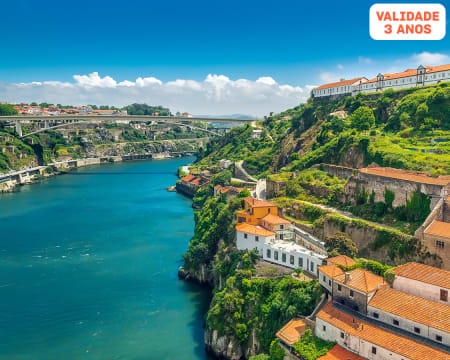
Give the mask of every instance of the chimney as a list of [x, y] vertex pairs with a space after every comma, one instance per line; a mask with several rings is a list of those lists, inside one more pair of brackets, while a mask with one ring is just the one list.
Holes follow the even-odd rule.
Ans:
[[345, 283], [348, 283], [349, 282], [351, 277], [350, 273], [346, 272], [345, 273]]

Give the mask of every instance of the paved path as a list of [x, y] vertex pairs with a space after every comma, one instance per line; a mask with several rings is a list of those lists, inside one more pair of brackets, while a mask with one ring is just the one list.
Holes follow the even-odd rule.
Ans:
[[243, 167], [242, 164], [243, 164], [243, 160], [240, 161], [235, 163], [235, 165], [244, 175], [247, 179], [248, 181], [252, 182], [257, 183], [257, 179], [256, 179], [250, 175], [248, 173]]

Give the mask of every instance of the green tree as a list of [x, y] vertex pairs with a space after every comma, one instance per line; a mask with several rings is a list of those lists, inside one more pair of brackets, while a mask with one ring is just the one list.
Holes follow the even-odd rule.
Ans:
[[212, 182], [213, 185], [218, 185], [218, 184], [223, 186], [227, 184], [231, 181], [232, 174], [231, 171], [227, 170], [223, 170], [223, 171], [213, 177]]
[[394, 192], [390, 190], [385, 187], [385, 191], [384, 196], [386, 207], [388, 209], [392, 209], [393, 205], [393, 202], [395, 198], [395, 194]]
[[276, 340], [273, 340], [270, 346], [270, 359], [273, 360], [283, 360], [284, 356], [285, 356], [285, 352], [281, 346], [279, 344], [279, 339], [274, 339]]
[[346, 233], [342, 232], [337, 232], [331, 237], [327, 237], [325, 241], [325, 246], [327, 250], [329, 256], [346, 255], [350, 257], [354, 257], [358, 254], [358, 249], [353, 241], [349, 238], [348, 238]]
[[240, 191], [239, 196], [241, 198], [243, 198], [251, 196], [251, 194], [249, 190], [248, 189], [244, 189]]
[[423, 124], [426, 116], [427, 116], [429, 109], [426, 103], [421, 103], [417, 108], [415, 115], [415, 127], [418, 128]]
[[251, 360], [270, 360], [270, 356], [266, 354], [259, 354], [257, 355], [252, 356], [248, 359]]
[[361, 106], [357, 109], [356, 109], [350, 117], [351, 125], [351, 127], [356, 129], [360, 131], [369, 129], [374, 125], [375, 121], [375, 117], [372, 109], [369, 108], [365, 106]]
[[13, 115], [17, 115], [17, 111], [14, 109], [13, 105], [9, 104], [0, 104], [0, 115], [10, 116]]

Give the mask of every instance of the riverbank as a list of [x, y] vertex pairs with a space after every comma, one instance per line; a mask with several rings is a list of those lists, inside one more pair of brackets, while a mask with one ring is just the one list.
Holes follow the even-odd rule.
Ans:
[[96, 165], [129, 161], [146, 160], [158, 160], [189, 156], [193, 156], [195, 154], [191, 152], [165, 152], [163, 153], [131, 154], [119, 156], [101, 157], [94, 157], [79, 159], [74, 159], [51, 163], [49, 164], [21, 170], [8, 174], [0, 175], [0, 193], [6, 193], [13, 192], [20, 186], [27, 184], [39, 183], [46, 178], [58, 175], [64, 174], [74, 169], [92, 165]]

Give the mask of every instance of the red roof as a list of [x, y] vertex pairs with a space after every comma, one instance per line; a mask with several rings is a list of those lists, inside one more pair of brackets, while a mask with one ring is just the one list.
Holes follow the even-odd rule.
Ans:
[[428, 226], [424, 232], [426, 234], [438, 236], [450, 239], [450, 223], [438, 221], [439, 220], [433, 220], [433, 222]]
[[195, 178], [195, 176], [191, 174], [190, 174], [186, 176], [181, 179], [182, 181], [189, 182]]
[[338, 345], [335, 345], [327, 354], [318, 358], [317, 360], [365, 360], [365, 358], [361, 357], [360, 356], [349, 351]]
[[249, 196], [249, 197], [244, 198], [244, 201], [248, 203], [251, 207], [276, 207], [276, 205], [263, 200], [258, 200], [254, 198]]
[[330, 83], [322, 85], [312, 90], [319, 90], [329, 88], [339, 87], [340, 86], [351, 85], [360, 80], [365, 79], [364, 77], [359, 77], [354, 79], [339, 81], [339, 82]]
[[[430, 284], [444, 288], [450, 289], [450, 271], [445, 270], [419, 263], [411, 262], [400, 266], [393, 269], [395, 275]], [[395, 280], [394, 283], [395, 286]]]

